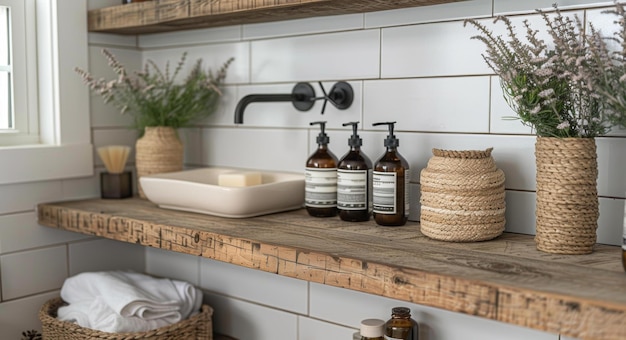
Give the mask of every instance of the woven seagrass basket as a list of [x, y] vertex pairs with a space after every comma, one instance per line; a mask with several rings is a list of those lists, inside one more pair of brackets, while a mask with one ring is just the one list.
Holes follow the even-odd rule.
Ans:
[[463, 151], [433, 149], [433, 156], [420, 174], [421, 194], [421, 214], [420, 223], [422, 233], [431, 238], [445, 241], [460, 242], [482, 241], [492, 239], [500, 235], [504, 231], [505, 221], [505, 189], [504, 185], [505, 177], [503, 171], [497, 168], [494, 160], [491, 156], [492, 148], [482, 151], [471, 150]]
[[42, 331], [43, 339], [61, 340], [94, 339], [121, 340], [137, 340], [141, 339], [150, 340], [213, 340], [212, 321], [213, 309], [207, 305], [203, 305], [200, 313], [187, 319], [172, 325], [144, 332], [124, 333], [109, 333], [82, 327], [74, 323], [60, 320], [56, 318], [58, 308], [66, 304], [61, 298], [55, 298], [46, 302], [41, 308], [39, 312], [39, 318], [42, 323]]
[[[170, 127], [158, 126], [160, 127], [146, 127], [144, 136], [138, 139], [135, 146], [135, 157], [137, 176], [138, 179], [143, 176], [154, 174], [180, 171], [183, 169], [184, 147], [174, 128]], [[146, 198], [139, 180], [138, 181], [138, 191], [141, 198]]]

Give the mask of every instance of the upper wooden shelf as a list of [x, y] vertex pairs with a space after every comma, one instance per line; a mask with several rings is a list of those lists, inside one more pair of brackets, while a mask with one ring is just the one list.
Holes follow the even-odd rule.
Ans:
[[351, 223], [335, 218], [312, 218], [303, 210], [244, 219], [232, 219], [161, 209], [148, 201], [134, 198], [123, 200], [90, 200], [43, 204], [38, 205], [38, 223], [51, 227], [204, 257], [294, 278], [340, 287], [472, 315], [549, 332], [584, 339], [626, 339], [626, 276], [621, 265], [621, 247], [598, 245], [591, 255], [565, 256], [548, 254], [537, 251], [532, 236], [506, 233], [493, 241], [473, 243], [448, 243], [429, 239], [421, 234], [417, 222], [401, 227], [380, 227], [373, 222]]
[[90, 32], [102, 32], [122, 34], [141, 34], [165, 32], [221, 26], [286, 20], [312, 17], [376, 11], [449, 3], [463, 0], [398, 0], [394, 1], [380, 0], [154, 0], [110, 7], [88, 11], [88, 27]]

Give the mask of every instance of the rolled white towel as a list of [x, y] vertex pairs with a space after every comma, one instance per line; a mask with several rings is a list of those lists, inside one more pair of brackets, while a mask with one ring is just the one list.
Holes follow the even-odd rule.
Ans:
[[[79, 274], [66, 280], [61, 290], [61, 297], [71, 305], [64, 308], [66, 314], [73, 313], [73, 317], [80, 326], [84, 318], [79, 314], [88, 305], [90, 309], [87, 314], [96, 316], [89, 320], [90, 325], [85, 327], [107, 331], [119, 332], [138, 331], [145, 331], [146, 321], [150, 321], [147, 326], [156, 328], [175, 323], [187, 318], [199, 310], [202, 302], [202, 292], [192, 285], [186, 282], [176, 280], [155, 278], [148, 275], [132, 272], [112, 271], [114, 272], [91, 272]], [[105, 319], [108, 323], [116, 325], [114, 330], [109, 329], [105, 330], [98, 325], [106, 324]], [[78, 305], [77, 309], [68, 309], [74, 304]], [[106, 313], [115, 315], [109, 317]]]
[[91, 325], [90, 314], [92, 307], [93, 301], [84, 301], [82, 302], [77, 302], [70, 305], [62, 306], [58, 308], [57, 313], [57, 317], [59, 320], [73, 322], [83, 327], [89, 328], [93, 328]]
[[61, 307], [57, 310], [58, 319], [63, 321], [74, 322], [83, 327], [111, 333], [136, 332], [144, 332], [171, 324], [165, 319], [157, 319], [147, 320], [136, 317], [123, 317], [110, 308], [100, 296], [94, 300], [90, 302], [75, 303]]

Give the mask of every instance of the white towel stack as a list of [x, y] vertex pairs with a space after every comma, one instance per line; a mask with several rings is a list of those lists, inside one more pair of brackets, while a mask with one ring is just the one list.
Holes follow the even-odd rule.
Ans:
[[168, 279], [161, 279], [134, 272], [110, 271], [112, 272], [89, 272], [76, 275], [65, 280], [61, 292], [61, 298], [70, 305], [58, 308], [58, 316], [59, 320], [74, 322], [83, 327], [114, 333], [131, 332], [143, 332], [176, 323], [193, 315], [199, 311], [202, 303], [202, 292], [192, 285], [186, 282]]

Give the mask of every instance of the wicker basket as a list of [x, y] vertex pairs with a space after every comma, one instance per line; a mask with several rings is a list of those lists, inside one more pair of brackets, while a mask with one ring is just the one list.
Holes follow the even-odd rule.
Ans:
[[213, 340], [212, 323], [212, 316], [213, 312], [212, 308], [207, 305], [203, 305], [201, 312], [196, 315], [172, 325], [144, 332], [126, 333], [109, 333], [82, 327], [74, 323], [60, 320], [56, 318], [58, 308], [66, 304], [61, 298], [55, 298], [46, 302], [39, 311], [39, 317], [42, 324], [42, 331], [43, 339], [63, 340], [88, 339], [127, 340], [135, 339], [166, 340]]
[[181, 171], [183, 167], [184, 150], [183, 145], [175, 129], [171, 127], [158, 126], [160, 127], [146, 127], [144, 136], [138, 139], [135, 146], [135, 163], [138, 181], [138, 191], [141, 198], [146, 198], [142, 188], [139, 179], [143, 176], [154, 174]]
[[421, 171], [420, 177], [421, 191], [421, 212], [420, 223], [422, 233], [428, 237], [444, 241], [461, 242], [482, 241], [497, 237], [504, 231], [505, 221], [505, 189], [504, 185], [505, 177], [503, 171], [497, 168], [491, 154], [492, 148], [482, 151], [469, 150], [460, 151], [433, 149], [433, 156], [429, 161], [427, 167]]

